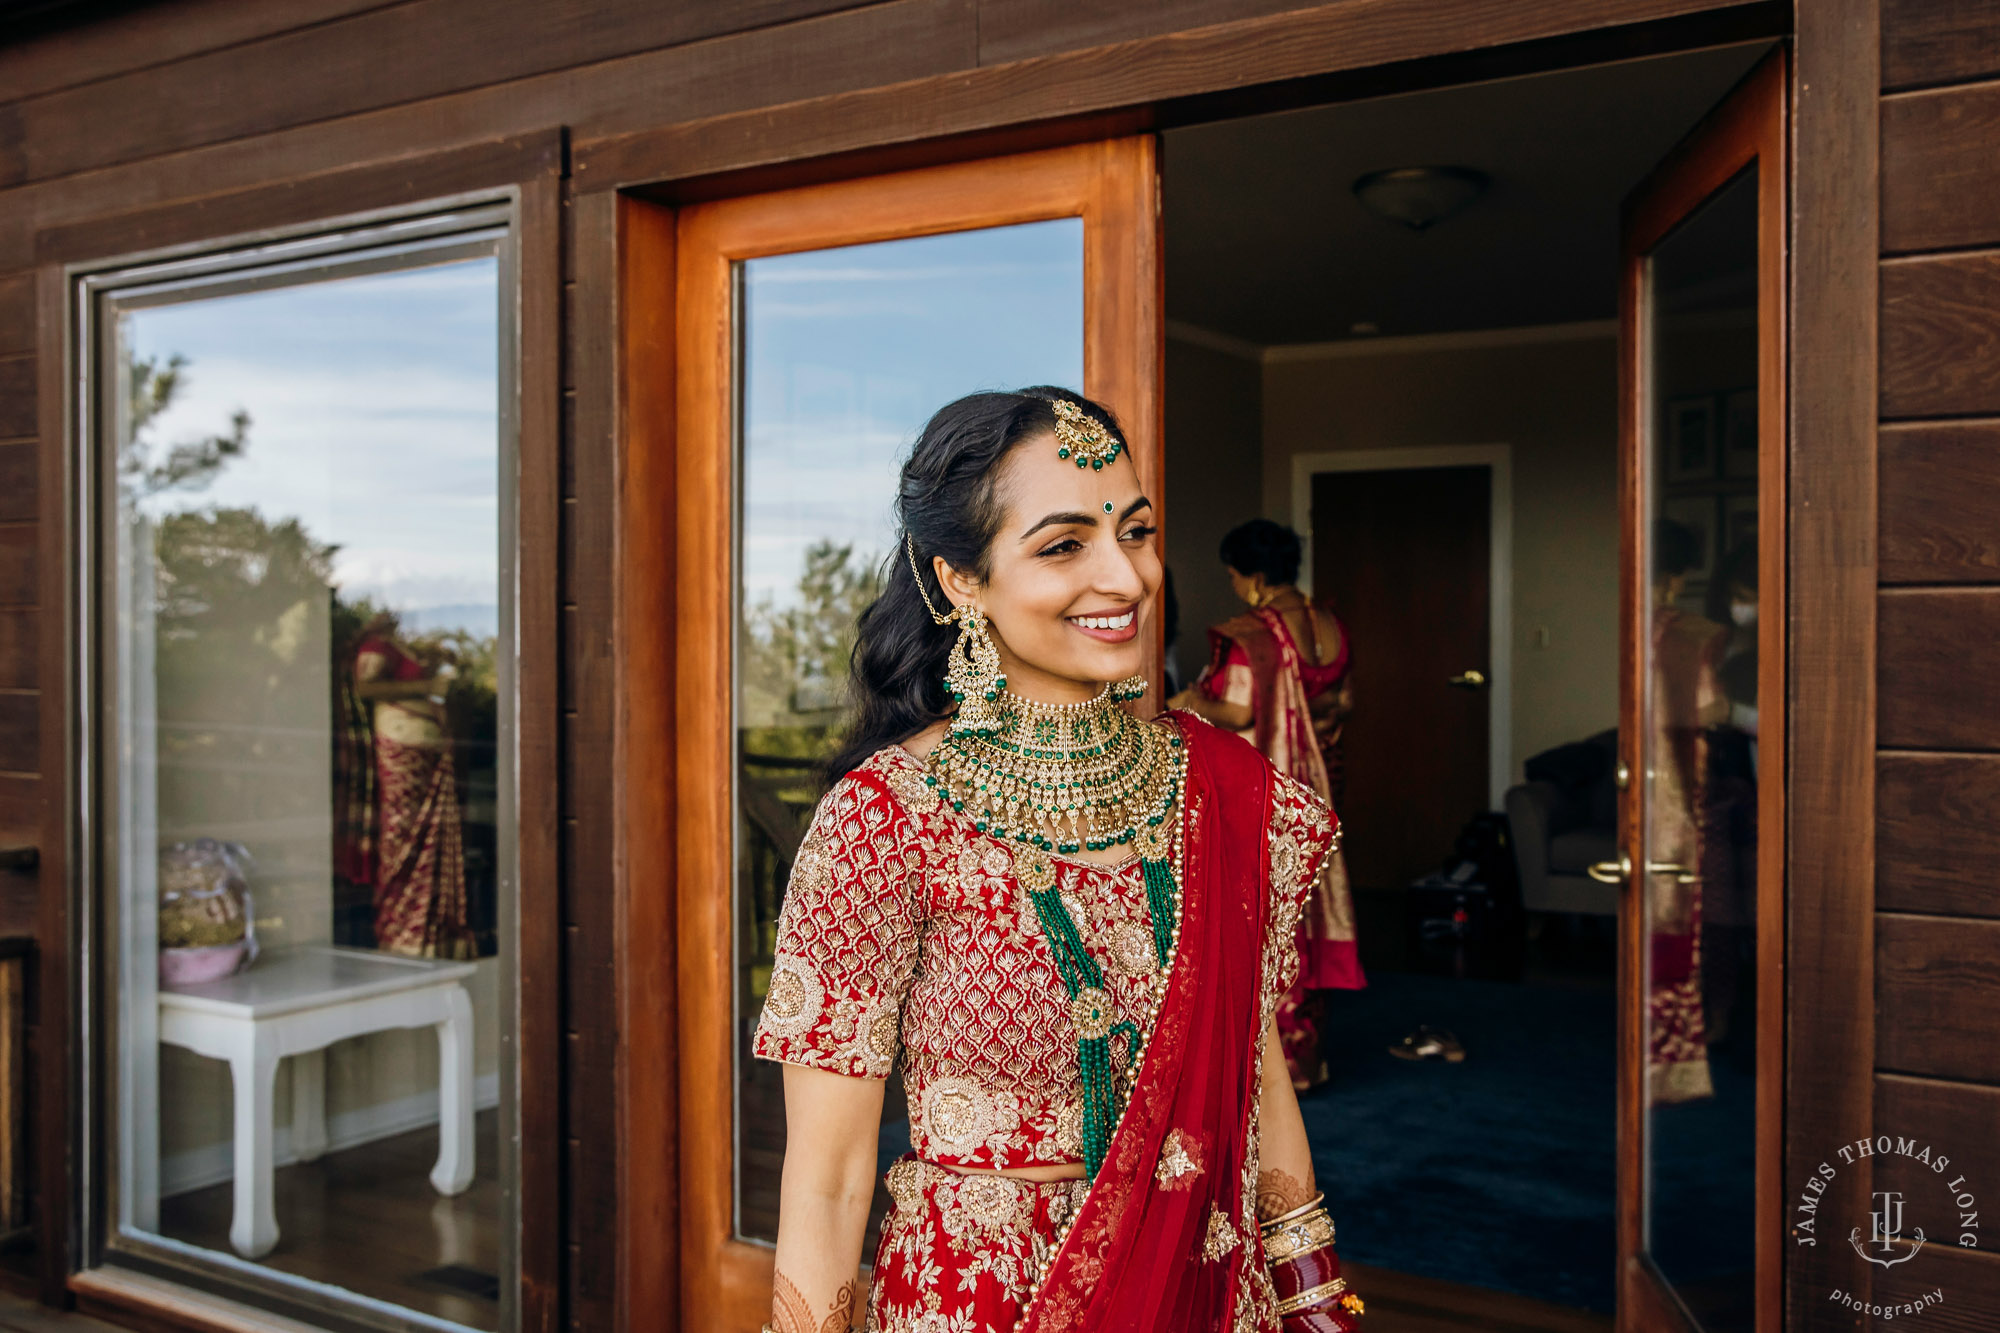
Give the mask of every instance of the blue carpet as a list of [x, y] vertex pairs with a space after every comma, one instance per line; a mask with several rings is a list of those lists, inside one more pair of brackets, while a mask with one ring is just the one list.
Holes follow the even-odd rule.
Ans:
[[[1615, 1253], [1615, 1001], [1612, 994], [1378, 971], [1364, 990], [1330, 995], [1327, 1048], [1333, 1081], [1301, 1098], [1320, 1186], [1326, 1191], [1342, 1258], [1403, 1272], [1510, 1291], [1560, 1304], [1612, 1312]], [[1450, 1029], [1469, 1055], [1462, 1063], [1400, 1061], [1387, 1050], [1419, 1023]]]

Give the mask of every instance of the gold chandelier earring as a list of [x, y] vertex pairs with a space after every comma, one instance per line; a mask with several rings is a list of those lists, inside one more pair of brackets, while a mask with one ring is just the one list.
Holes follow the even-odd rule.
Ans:
[[1002, 716], [996, 705], [1001, 691], [1006, 687], [1000, 656], [986, 625], [986, 618], [975, 604], [958, 605], [949, 613], [940, 615], [927, 593], [915, 558], [913, 541], [906, 533], [906, 553], [919, 593], [936, 625], [959, 624], [959, 636], [948, 655], [943, 684], [957, 705], [950, 727], [950, 733], [991, 736], [1001, 728]]

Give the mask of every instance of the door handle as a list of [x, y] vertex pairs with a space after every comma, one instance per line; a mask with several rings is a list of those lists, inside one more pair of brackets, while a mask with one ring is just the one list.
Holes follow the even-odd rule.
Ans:
[[[1629, 856], [1622, 854], [1616, 859], [1597, 862], [1587, 868], [1586, 873], [1591, 879], [1608, 884], [1620, 884], [1630, 878], [1632, 866]], [[1679, 884], [1689, 885], [1699, 883], [1702, 876], [1677, 863], [1647, 862], [1646, 869], [1649, 874], [1673, 874]]]
[[1447, 679], [1447, 684], [1451, 686], [1469, 689], [1475, 689], [1483, 688], [1487, 683], [1487, 678], [1482, 672], [1476, 669], [1470, 669], [1456, 676]]

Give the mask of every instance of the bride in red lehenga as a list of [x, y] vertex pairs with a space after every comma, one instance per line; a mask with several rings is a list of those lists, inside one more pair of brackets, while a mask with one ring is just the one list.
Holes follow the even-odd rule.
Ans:
[[861, 619], [853, 665], [854, 722], [793, 868], [754, 1051], [785, 1064], [787, 1123], [771, 1331], [821, 1333], [850, 1326], [886, 1077], [900, 1065], [911, 1108], [911, 1151], [888, 1171], [891, 1198], [866, 1299], [867, 1328], [885, 1333], [1339, 1333], [1357, 1328], [1362, 1302], [1345, 1285], [1272, 1017], [1299, 968], [1296, 921], [1338, 834], [1325, 802], [1241, 740], [1181, 711], [1143, 722], [1119, 705], [1145, 692], [1136, 672], [1162, 576], [1151, 509], [1110, 412], [1068, 391], [1042, 388], [961, 398], [930, 420], [902, 472], [897, 506], [906, 562]]

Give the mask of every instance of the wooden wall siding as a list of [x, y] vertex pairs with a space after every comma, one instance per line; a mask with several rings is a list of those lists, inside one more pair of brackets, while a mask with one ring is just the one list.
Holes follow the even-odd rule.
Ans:
[[400, 0], [289, 0], [283, 4], [245, 4], [240, 0], [164, 0], [136, 7], [116, 22], [73, 26], [0, 48], [0, 102], [10, 102], [255, 40], [371, 8], [380, 8]]
[[32, 525], [0, 524], [0, 607], [36, 606], [38, 597], [38, 570], [36, 530]]
[[729, 3], [620, 4], [616, 3], [550, 4], [543, 0], [412, 0], [117, 76], [114, 89], [99, 82], [0, 105], [1, 186], [39, 180], [258, 133], [272, 126], [309, 124], [672, 47], [852, 6], [856, 0], [733, 0]]
[[[1877, 1069], [1985, 1084], [2000, 1083], [2000, 1043], [1993, 1039], [2000, 1021], [2000, 921], [1883, 912], [1877, 919], [1878, 1010]], [[1961, 1148], [1990, 1164], [1997, 1152], [1990, 1130], [1985, 1139]], [[1965, 1093], [1984, 1105], [1986, 1088]]]
[[38, 683], [38, 612], [32, 607], [0, 607], [0, 690], [34, 690]]
[[1880, 574], [1883, 584], [2000, 583], [2000, 453], [2000, 421], [1904, 424], [1883, 429], [1880, 438]]
[[981, 5], [979, 64], [990, 65], [1171, 33], [1212, 24], [1225, 17], [1231, 21], [1311, 8], [1311, 0], [1240, 0], [1224, 5], [1211, 0], [1153, 0], [1141, 5], [1122, 0], [991, 0]]
[[1877, 759], [1877, 908], [1889, 910], [2000, 919], [2000, 831], [2000, 755], [1887, 752]]
[[0, 524], [35, 521], [38, 505], [36, 444], [31, 441], [0, 443]]
[[[972, 64], [976, 47], [973, 0], [894, 0], [862, 8], [702, 42], [599, 61], [594, 64], [298, 126], [272, 116], [251, 135], [27, 185], [0, 199], [0, 274], [31, 263], [35, 230], [78, 217], [111, 213], [394, 158], [420, 150], [569, 126], [576, 137], [614, 134], [742, 109], [954, 72]], [[120, 115], [123, 78], [93, 86], [102, 117]], [[272, 92], [281, 95], [282, 71]]]
[[1902, 1134], [1940, 1147], [1941, 1151], [1954, 1155], [1957, 1147], [1991, 1140], [2000, 1121], [2000, 1087], [1986, 1086], [1968, 1088], [1961, 1084], [1921, 1077], [1884, 1073], [1877, 1078], [1875, 1092], [1875, 1120], [1887, 1132]]
[[1886, 261], [1881, 270], [1881, 416], [1895, 419], [2000, 413], [2000, 253], [1944, 254]]
[[1882, 64], [1884, 88], [1898, 89], [1973, 79], [2000, 72], [2000, 0], [1883, 0]]
[[40, 729], [37, 694], [33, 689], [0, 689], [0, 773], [36, 774], [40, 771]]
[[[1883, 170], [1882, 205], [1882, 247], [1886, 254], [1989, 244], [2000, 223], [2000, 159], [1989, 149], [2000, 136], [2000, 84], [1984, 83], [1970, 87], [1944, 87], [1887, 98], [1882, 106]], [[1993, 31], [2000, 32], [2000, 18], [1995, 19]]]
[[2000, 588], [1957, 587], [1942, 589], [1888, 589], [1881, 596], [1878, 629], [1878, 743], [1884, 747], [1902, 749], [2000, 750], [2000, 630]]
[[[1669, 21], [1714, 8], [1698, 0], [1544, 0], [1528, 6], [1503, 0], [1430, 0], [1416, 11], [1394, 0], [1341, 0], [1243, 18], [1264, 7], [1255, 0], [1212, 0], [1200, 6], [1209, 25], [1146, 37], [1148, 6], [1132, 4], [1121, 25], [1135, 36], [1110, 46], [1048, 50], [1032, 59], [993, 63], [986, 36], [1021, 0], [980, 0], [978, 68], [929, 82], [918, 97], [909, 90], [870, 84], [836, 96], [704, 117], [622, 133], [579, 127], [575, 172], [578, 191], [614, 188], [666, 177], [683, 178], [1048, 120], [1138, 110], [1164, 100], [1367, 69], [1391, 63], [1527, 44], [1559, 35]], [[1103, 128], [1103, 138], [1144, 131], [1150, 122]], [[1107, 4], [1073, 7], [1102, 17]], [[1768, 25], [1736, 36], [1775, 35]]]
[[37, 418], [36, 365], [32, 355], [0, 356], [0, 439], [31, 437], [35, 434]]
[[[1876, 780], [1876, 1034], [1875, 1133], [1912, 1136], [1952, 1155], [1971, 1180], [2000, 1176], [2000, 1042], [2000, 882], [1992, 870], [2000, 851], [2000, 252], [2000, 83], [2000, 0], [1882, 0], [1882, 245], [1880, 342], [1878, 712]], [[1987, 1328], [2000, 1307], [2000, 1255], [1959, 1249], [1950, 1232], [1924, 1259], [1923, 1283], [1944, 1288], [1938, 1328]], [[1887, 1186], [1897, 1168], [1892, 1162], [1877, 1173]]]
[[32, 275], [23, 273], [0, 279], [0, 355], [31, 352], [34, 345], [34, 312], [35, 288]]

